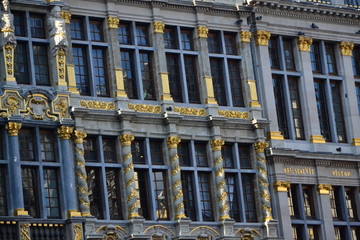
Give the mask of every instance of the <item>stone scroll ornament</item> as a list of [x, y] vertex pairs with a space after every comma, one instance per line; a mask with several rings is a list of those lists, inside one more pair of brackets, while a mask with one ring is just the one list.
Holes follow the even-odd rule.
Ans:
[[221, 149], [224, 144], [224, 140], [220, 139], [215, 139], [211, 141], [211, 146], [213, 154], [214, 162], [215, 173], [216, 179], [216, 194], [218, 206], [219, 216], [219, 221], [230, 219], [229, 212], [229, 208], [227, 202], [226, 183], [225, 178], [225, 174], [223, 164], [222, 154], [221, 153]]
[[136, 188], [136, 181], [134, 172], [134, 168], [131, 150], [131, 143], [134, 139], [134, 135], [124, 134], [120, 136], [120, 139], [122, 147], [123, 161], [123, 165], [125, 181], [126, 189], [126, 203], [128, 211], [128, 219], [132, 219], [135, 218], [140, 217], [139, 212], [138, 214], [139, 205], [138, 200], [139, 196], [138, 191]]
[[183, 195], [180, 169], [179, 158], [178, 154], [177, 147], [181, 140], [179, 137], [175, 137], [173, 136], [167, 138], [167, 144], [169, 151], [171, 171], [171, 176], [172, 190], [174, 198], [175, 214], [175, 220], [180, 220], [178, 219], [186, 218], [184, 211]]
[[273, 219], [272, 216], [272, 212], [270, 200], [269, 184], [267, 174], [267, 169], [264, 151], [267, 146], [268, 148], [268, 143], [260, 141], [259, 141], [255, 143], [255, 147], [257, 163], [257, 171], [261, 201], [261, 210], [263, 218], [263, 222], [268, 222]]
[[56, 56], [61, 50], [65, 52], [69, 45], [66, 35], [66, 24], [65, 20], [61, 17], [61, 10], [59, 6], [54, 6], [52, 10], [51, 11], [50, 16], [48, 19], [47, 23], [49, 31], [50, 41], [50, 48], [51, 46], [53, 56]]
[[90, 211], [90, 205], [88, 188], [87, 181], [86, 169], [85, 168], [84, 149], [83, 142], [87, 135], [86, 133], [81, 131], [75, 130], [73, 136], [75, 146], [74, 151], [75, 149], [75, 174], [77, 186], [79, 203], [80, 209], [82, 216], [91, 216]]

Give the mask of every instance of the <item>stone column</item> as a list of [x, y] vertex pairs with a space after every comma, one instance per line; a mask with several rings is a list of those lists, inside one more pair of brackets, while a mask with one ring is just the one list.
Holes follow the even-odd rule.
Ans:
[[70, 153], [72, 150], [70, 146], [70, 138], [73, 132], [73, 127], [65, 126], [61, 126], [58, 130], [58, 135], [60, 139], [61, 144], [62, 162], [62, 168], [63, 176], [66, 181], [64, 181], [65, 201], [65, 209], [68, 214], [68, 218], [76, 217], [81, 216], [81, 213], [77, 211], [77, 199], [75, 179], [75, 174], [73, 160], [71, 157]]
[[85, 166], [84, 151], [83, 140], [87, 137], [86, 133], [81, 131], [75, 130], [73, 135], [73, 139], [75, 146], [74, 145], [75, 165], [75, 172], [77, 187], [78, 198], [79, 204], [79, 208], [82, 216], [91, 216], [90, 212], [89, 191], [88, 193], [87, 176]]
[[269, 184], [268, 179], [267, 172], [267, 168], [264, 151], [267, 146], [268, 148], [268, 143], [261, 141], [259, 141], [254, 144], [256, 153], [257, 165], [257, 172], [259, 187], [259, 191], [261, 199], [261, 213], [263, 218], [263, 222], [267, 223], [268, 222], [273, 219], [272, 216], [272, 212], [270, 200]]
[[131, 147], [131, 143], [134, 139], [134, 136], [129, 134], [124, 134], [120, 136], [120, 139], [122, 147], [123, 163], [123, 171], [125, 179], [126, 191], [126, 203], [128, 214], [127, 218], [130, 219], [140, 217], [138, 211], [139, 206], [137, 202], [139, 197], [139, 193], [136, 189], [134, 171], [134, 167], [132, 158]]
[[310, 52], [310, 48], [313, 41], [312, 37], [299, 36], [297, 40], [299, 52], [300, 71], [304, 74], [299, 84], [300, 88], [300, 92], [302, 95], [302, 109], [307, 109], [302, 111], [305, 130], [306, 139], [309, 139], [311, 143], [325, 143], [325, 139], [321, 134], [316, 103], [316, 100], [314, 87], [314, 83], [312, 71]]
[[331, 208], [330, 199], [329, 195], [332, 188], [332, 186], [328, 184], [318, 184], [318, 188], [320, 204], [318, 211], [322, 211], [319, 214], [321, 215], [324, 222], [323, 224], [324, 228], [324, 234], [323, 239], [332, 240], [334, 240], [335, 233], [334, 229], [333, 218], [331, 212]]
[[201, 82], [200, 87], [202, 95], [203, 96], [205, 97], [205, 101], [202, 101], [202, 103], [209, 104], [217, 104], [217, 102], [214, 95], [213, 84], [211, 75], [210, 60], [209, 61], [208, 44], [207, 40], [208, 36], [208, 28], [205, 26], [198, 26], [197, 28], [198, 46], [200, 55], [199, 56], [199, 67], [201, 80], [199, 81]]
[[290, 213], [288, 205], [288, 191], [290, 191], [290, 182], [284, 181], [277, 181], [275, 182], [274, 183], [274, 201], [275, 199], [278, 215], [278, 219], [279, 225], [283, 235], [281, 236], [285, 239], [292, 239], [292, 229], [291, 222]]
[[177, 147], [181, 140], [179, 137], [172, 136], [167, 138], [167, 145], [169, 152], [169, 157], [170, 157], [169, 161], [171, 168], [171, 186], [174, 204], [173, 203], [175, 210], [175, 215], [174, 219], [177, 220], [184, 218], [186, 218], [185, 213], [183, 199], [183, 194], [181, 180], [181, 174], [180, 169], [179, 158], [178, 154]]
[[272, 77], [270, 64], [269, 59], [268, 45], [268, 41], [271, 35], [270, 32], [259, 30], [254, 32], [254, 38], [256, 54], [256, 59], [259, 71], [258, 73], [259, 79], [262, 79], [262, 81], [258, 83], [261, 84], [262, 100], [263, 105], [264, 103], [264, 111], [267, 119], [271, 119], [270, 126], [268, 133], [268, 140], [284, 140], [284, 138], [279, 130], [276, 111], [275, 101], [273, 87]]
[[223, 165], [223, 161], [221, 153], [221, 149], [224, 144], [224, 140], [220, 139], [213, 139], [211, 142], [212, 151], [213, 155], [214, 163], [215, 174], [216, 196], [219, 220], [220, 221], [230, 219], [229, 212], [229, 208], [227, 202], [227, 195], [225, 185], [226, 185], [224, 168]]
[[12, 189], [11, 194], [11, 208], [15, 216], [28, 215], [28, 212], [24, 210], [23, 189], [22, 185], [20, 157], [18, 133], [22, 125], [21, 123], [15, 122], [8, 122], [5, 127], [8, 132], [9, 140], [9, 155], [9, 177], [11, 189]]
[[353, 146], [360, 146], [360, 128], [358, 127], [359, 121], [359, 116], [356, 93], [355, 87], [354, 74], [352, 67], [352, 51], [354, 47], [354, 43], [341, 41], [339, 45], [341, 57], [340, 58], [340, 63], [344, 80], [343, 87], [344, 91], [347, 95], [346, 101], [343, 102], [344, 116], [345, 123], [348, 129], [347, 134], [348, 138], [352, 143]]

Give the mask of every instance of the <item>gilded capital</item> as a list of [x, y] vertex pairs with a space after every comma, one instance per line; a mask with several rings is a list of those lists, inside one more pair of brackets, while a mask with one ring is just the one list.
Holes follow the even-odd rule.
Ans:
[[71, 18], [72, 14], [70, 12], [62, 11], [61, 12], [61, 16], [65, 21], [66, 24], [70, 24], [71, 22]]
[[172, 148], [177, 148], [178, 144], [181, 142], [181, 138], [180, 137], [176, 137], [173, 136], [169, 137], [167, 139], [167, 145], [169, 149]]
[[87, 137], [87, 133], [83, 131], [81, 131], [75, 130], [73, 134], [74, 143], [77, 144], [82, 144], [84, 139]]
[[8, 122], [5, 127], [8, 132], [9, 135], [12, 136], [18, 136], [18, 133], [21, 128], [22, 124], [17, 122]]
[[162, 22], [154, 21], [153, 23], [153, 27], [154, 33], [164, 33], [165, 24]]
[[269, 147], [268, 146], [268, 143], [267, 142], [259, 141], [254, 144], [256, 153], [264, 153], [265, 148]]
[[360, 146], [360, 138], [353, 138], [352, 141], [352, 145], [355, 146]]
[[290, 187], [290, 182], [286, 181], [278, 181], [274, 182], [274, 188], [276, 192], [287, 192]]
[[268, 46], [268, 42], [270, 38], [271, 34], [270, 32], [261, 30], [259, 30], [255, 32], [255, 41], [256, 45], [267, 46]]
[[221, 151], [222, 146], [224, 145], [225, 141], [221, 139], [214, 139], [211, 141], [211, 145], [212, 151]]
[[120, 141], [122, 146], [130, 146], [132, 141], [134, 140], [134, 135], [126, 134], [124, 134], [120, 136]]
[[354, 43], [353, 42], [349, 42], [341, 41], [340, 43], [339, 41], [339, 45], [340, 51], [342, 56], [352, 56], [352, 51], [354, 47]]
[[252, 32], [246, 31], [241, 31], [240, 34], [241, 42], [250, 42], [252, 34], [250, 33]]
[[324, 195], [329, 195], [329, 194], [332, 189], [332, 185], [328, 184], [318, 184], [318, 188], [319, 194]]
[[198, 26], [197, 29], [198, 33], [198, 37], [201, 38], [208, 38], [208, 34], [209, 30], [206, 26]]
[[109, 29], [118, 29], [118, 26], [120, 22], [120, 19], [116, 17], [109, 16], [107, 20], [108, 20], [108, 25]]
[[60, 139], [66, 140], [70, 139], [71, 136], [73, 132], [73, 127], [63, 126], [61, 126], [58, 130], [58, 132]]
[[298, 42], [298, 47], [299, 51], [303, 51], [310, 52], [310, 46], [312, 45], [313, 39], [311, 37], [299, 36], [297, 40]]

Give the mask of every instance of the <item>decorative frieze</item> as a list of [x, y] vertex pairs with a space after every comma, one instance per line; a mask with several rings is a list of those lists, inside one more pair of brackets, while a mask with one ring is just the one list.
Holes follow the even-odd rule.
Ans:
[[299, 36], [297, 40], [298, 42], [298, 47], [299, 51], [303, 51], [310, 52], [310, 48], [312, 44], [313, 40], [311, 37]]
[[179, 113], [183, 115], [187, 115], [200, 116], [206, 116], [206, 110], [204, 109], [193, 108], [187, 107], [174, 107], [174, 111]]
[[158, 105], [154, 105], [138, 104], [128, 104], [129, 109], [134, 110], [138, 112], [151, 113], [161, 113], [161, 107]]
[[118, 17], [114, 17], [110, 16], [107, 18], [108, 24], [108, 28], [111, 29], [118, 29], [119, 23], [120, 23], [120, 19]]
[[96, 101], [88, 100], [90, 101], [81, 100], [80, 103], [80, 105], [89, 109], [106, 110], [115, 110], [115, 104], [112, 102]]
[[165, 24], [163, 22], [155, 21], [153, 23], [153, 27], [154, 33], [162, 33], [160, 34], [164, 33]]
[[250, 114], [247, 112], [236, 111], [224, 110], [218, 110], [218, 114], [221, 116], [223, 116], [229, 118], [246, 119], [250, 119]]
[[256, 45], [261, 46], [268, 46], [268, 42], [270, 38], [271, 34], [270, 32], [261, 30], [257, 30], [259, 31], [256, 31], [254, 35], [255, 39], [255, 41]]
[[198, 37], [201, 38], [208, 38], [208, 34], [209, 30], [208, 27], [204, 26], [199, 26], [197, 27]]
[[250, 43], [251, 41], [251, 36], [252, 36], [251, 32], [247, 31], [242, 31], [241, 30], [240, 35], [241, 42], [245, 42]]
[[352, 51], [354, 47], [354, 43], [352, 42], [348, 42], [343, 41], [339, 42], [339, 48], [342, 56], [352, 56]]

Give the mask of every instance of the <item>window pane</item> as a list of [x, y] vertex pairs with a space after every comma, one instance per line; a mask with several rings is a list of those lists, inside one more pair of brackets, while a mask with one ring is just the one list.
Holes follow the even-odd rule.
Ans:
[[243, 169], [250, 169], [252, 168], [250, 152], [250, 147], [246, 146], [240, 146], [238, 147], [239, 151], [240, 163], [240, 167]]
[[336, 59], [335, 55], [334, 46], [333, 44], [325, 44], [326, 58], [328, 70], [329, 75], [330, 74], [337, 74]]
[[254, 190], [254, 175], [252, 174], [242, 174], [242, 183], [243, 191], [245, 206], [245, 210], [246, 220], [249, 222], [255, 222], [257, 221], [256, 204]]
[[103, 34], [103, 29], [102, 25], [103, 25], [102, 21], [98, 20], [90, 20], [90, 26], [89, 24], [90, 30], [91, 41], [104, 41]]
[[303, 227], [300, 225], [293, 225], [292, 228], [292, 236], [293, 240], [301, 240], [305, 239], [303, 237], [303, 229], [302, 231]]
[[335, 240], [342, 240], [346, 239], [346, 229], [343, 227], [334, 227], [335, 235]]
[[220, 42], [220, 38], [219, 33], [213, 32], [209, 32], [208, 35], [208, 49], [209, 53], [221, 53]]
[[224, 145], [221, 150], [222, 157], [224, 164], [224, 168], [234, 168], [234, 161], [232, 149], [232, 145]]
[[355, 46], [352, 53], [352, 58], [353, 70], [354, 76], [360, 76], [360, 48], [359, 46]]
[[98, 160], [98, 154], [97, 143], [97, 139], [92, 137], [86, 137], [88, 138], [84, 139], [83, 146], [84, 144], [84, 155], [85, 161], [90, 162], [97, 162]]
[[335, 220], [339, 220], [340, 219], [342, 220], [341, 208], [339, 196], [340, 192], [340, 188], [334, 186], [330, 192], [329, 196], [330, 200], [330, 204], [332, 216]]
[[121, 198], [120, 192], [121, 188], [120, 183], [120, 170], [118, 169], [106, 169], [106, 179], [107, 189], [108, 201], [109, 207], [110, 219], [122, 219]]
[[89, 75], [88, 64], [88, 59], [85, 47], [76, 46], [75, 48], [73, 45], [72, 51], [73, 49], [73, 54], [75, 69], [76, 85], [81, 95], [90, 95]]
[[136, 28], [136, 30], [137, 44], [141, 46], [149, 46], [148, 28], [148, 26], [138, 25], [137, 25]]
[[200, 103], [200, 99], [199, 86], [197, 74], [197, 65], [196, 56], [188, 55], [184, 55], [184, 61], [186, 78], [189, 102], [192, 103]]
[[101, 194], [100, 174], [99, 169], [95, 168], [91, 168], [87, 167], [86, 169], [87, 175], [87, 183], [89, 191], [90, 211], [93, 216], [99, 219], [103, 219], [103, 204]]
[[56, 141], [54, 132], [46, 130], [40, 130], [40, 145], [41, 159], [44, 161], [56, 161], [56, 153], [55, 149], [56, 145]]
[[35, 76], [36, 84], [39, 85], [50, 85], [49, 72], [48, 60], [47, 47], [46, 45], [34, 44], [33, 45], [33, 52], [34, 56], [33, 56], [35, 71]]
[[8, 215], [7, 198], [7, 192], [6, 173], [6, 167], [4, 166], [0, 166], [0, 216], [4, 216]]
[[117, 162], [116, 149], [116, 140], [111, 138], [104, 138], [102, 139], [103, 147], [103, 153], [105, 162]]
[[224, 76], [223, 69], [223, 63], [222, 59], [212, 58], [210, 58], [211, 72], [213, 83], [213, 85], [214, 95], [217, 102], [220, 106], [226, 106], [227, 104], [225, 88]]
[[15, 35], [18, 36], [25, 36], [26, 28], [25, 29], [24, 13], [22, 12], [13, 12], [14, 18]]
[[208, 167], [209, 165], [207, 154], [206, 144], [204, 143], [195, 143], [195, 154], [196, 162], [198, 167]]
[[293, 50], [292, 40], [290, 39], [283, 39], [283, 46], [285, 61], [286, 69], [289, 70], [295, 70], [295, 64]]
[[356, 220], [357, 218], [356, 202], [355, 197], [355, 189], [353, 188], [345, 188], [345, 196], [347, 212], [348, 216], [350, 220]]
[[240, 216], [238, 202], [238, 194], [237, 179], [236, 174], [227, 174], [225, 175], [226, 185], [227, 199], [229, 207], [229, 213], [231, 217], [232, 218], [236, 221], [240, 221]]
[[184, 50], [193, 50], [193, 35], [192, 30], [181, 30], [181, 34], [182, 48]]
[[137, 204], [139, 207], [139, 215], [143, 216], [146, 220], [150, 219], [149, 199], [148, 194], [148, 187], [147, 182], [148, 176], [146, 171], [137, 170], [136, 169], [134, 173], [136, 189], [139, 193], [139, 198]]
[[21, 129], [19, 132], [19, 143], [20, 157], [21, 161], [35, 161], [34, 152], [34, 145], [33, 132], [29, 129]]
[[168, 210], [167, 195], [166, 188], [167, 190], [166, 181], [166, 176], [165, 172], [161, 171], [157, 171], [153, 172], [153, 181], [156, 200], [156, 218], [159, 220], [165, 220], [169, 219]]
[[24, 42], [18, 41], [14, 53], [15, 56], [14, 61], [14, 73], [17, 83], [22, 84], [30, 84], [28, 60], [28, 53], [27, 44]]
[[38, 15], [30, 14], [30, 21], [31, 37], [36, 38], [45, 38], [45, 32], [44, 21], [43, 16]]
[[127, 94], [130, 99], [136, 99], [138, 98], [137, 91], [137, 86], [135, 72], [133, 51], [122, 50], [120, 51], [121, 55], [121, 60], [123, 72], [123, 76], [125, 89]]
[[318, 114], [320, 125], [321, 135], [324, 137], [326, 141], [331, 141], [331, 135], [329, 123], [329, 118], [326, 99], [324, 82], [321, 80], [314, 80], [314, 86], [316, 99]]
[[196, 211], [195, 207], [194, 188], [192, 175], [190, 172], [186, 172], [182, 171], [181, 174], [182, 185], [183, 195], [183, 199], [185, 211], [185, 215], [191, 219], [191, 220], [196, 221]]
[[301, 140], [305, 139], [304, 129], [302, 117], [301, 103], [299, 94], [298, 83], [298, 79], [294, 77], [288, 77], [288, 82], [290, 98], [290, 103], [292, 111], [293, 121], [296, 139]]
[[78, 18], [73, 18], [72, 16], [71, 21], [71, 26], [70, 24], [71, 33], [71, 38], [74, 40], [85, 40], [85, 33], [84, 29], [83, 20]]
[[179, 161], [181, 166], [190, 166], [190, 159], [189, 146], [189, 142], [180, 142], [178, 145], [178, 151]]
[[356, 94], [358, 106], [359, 115], [360, 113], [360, 83], [356, 83], [355, 88], [356, 86]]
[[169, 82], [170, 92], [175, 102], [183, 102], [182, 89], [181, 79], [180, 74], [179, 67], [179, 62], [178, 55], [172, 54], [166, 54], [167, 68], [168, 72]]
[[142, 140], [136, 139], [132, 141], [131, 147], [131, 151], [134, 163], [145, 163], [144, 150], [144, 141]]
[[343, 112], [342, 101], [340, 89], [340, 82], [336, 81], [332, 81], [330, 82], [332, 98], [333, 108], [335, 119], [336, 126], [337, 138], [338, 142], [347, 142], [345, 124]]
[[240, 61], [236, 60], [228, 60], [228, 67], [230, 84], [231, 88], [231, 92], [233, 104], [234, 107], [244, 107], [243, 95], [242, 90], [241, 78], [240, 73]]
[[96, 94], [99, 96], [109, 96], [108, 86], [107, 79], [106, 58], [106, 54], [104, 49], [93, 48], [92, 50], [94, 78], [94, 80], [96, 87]]
[[236, 39], [236, 35], [234, 34], [224, 34], [225, 46], [226, 50], [226, 54], [233, 55], [237, 55]]
[[308, 226], [308, 234], [309, 238], [307, 239], [312, 240], [317, 240], [319, 239], [318, 232], [318, 227], [316, 226]]
[[311, 46], [311, 50], [310, 55], [311, 59], [312, 69], [314, 72], [320, 73], [322, 72], [321, 59], [321, 55], [319, 42], [314, 42]]
[[26, 167], [27, 168], [23, 167], [25, 168], [22, 168], [22, 183], [23, 187], [24, 203], [25, 210], [28, 211], [29, 215], [36, 218], [40, 217], [40, 209], [39, 200], [37, 172], [35, 168]]
[[155, 97], [155, 92], [153, 76], [153, 68], [151, 59], [151, 55], [150, 53], [140, 52], [139, 56], [140, 58], [140, 64], [142, 77], [143, 89], [144, 99], [147, 100], [155, 100], [156, 96]]
[[160, 164], [160, 165], [164, 164], [162, 148], [162, 142], [160, 141], [152, 140], [151, 139], [150, 144], [151, 160], [153, 164]]
[[59, 194], [58, 179], [58, 175], [56, 169], [44, 169], [44, 179], [45, 201], [45, 205], [47, 209], [47, 216], [53, 218], [60, 218], [60, 199]]
[[302, 186], [303, 195], [304, 205], [305, 216], [309, 218], [314, 218], [315, 216], [314, 205], [313, 188], [310, 186]]
[[269, 49], [270, 64], [271, 68], [279, 69], [280, 67], [279, 58], [278, 47], [277, 43], [278, 44], [277, 40], [275, 38], [271, 38], [269, 42], [269, 46], [268, 51]]
[[176, 30], [175, 28], [165, 28], [164, 31], [164, 35], [163, 33], [164, 39], [164, 45], [166, 49], [176, 49], [178, 48]]
[[283, 81], [282, 77], [277, 75], [273, 75], [273, 81], [274, 93], [276, 108], [277, 117], [279, 129], [283, 136], [287, 139], [289, 138], [289, 133], [287, 120], [286, 107], [285, 103]]
[[120, 44], [132, 44], [131, 32], [131, 28], [129, 23], [120, 23], [118, 30], [118, 39]]
[[210, 177], [210, 173], [199, 173], [198, 176], [200, 199], [201, 209], [203, 221], [212, 221], [214, 220], [212, 204], [211, 195]]

